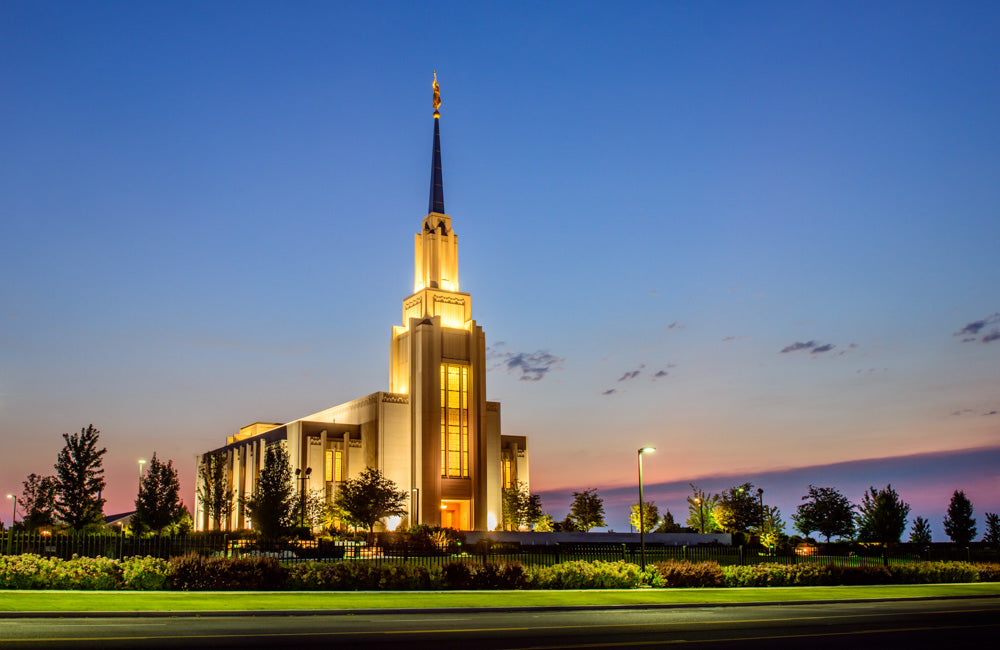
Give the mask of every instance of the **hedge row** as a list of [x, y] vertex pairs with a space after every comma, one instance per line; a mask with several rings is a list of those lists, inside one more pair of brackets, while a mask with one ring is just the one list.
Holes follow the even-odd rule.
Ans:
[[953, 562], [926, 562], [877, 567], [855, 567], [769, 564], [721, 567], [716, 563], [665, 562], [652, 565], [643, 573], [636, 565], [623, 562], [567, 562], [546, 567], [527, 568], [517, 563], [491, 564], [450, 563], [430, 568], [414, 564], [374, 565], [363, 562], [308, 562], [283, 567], [276, 559], [267, 557], [227, 558], [206, 558], [194, 555], [165, 560], [143, 557], [114, 560], [99, 557], [65, 560], [28, 555], [0, 556], [0, 589], [165, 590], [426, 590], [451, 589], [585, 589], [653, 587], [713, 587], [905, 584], [1000, 581], [1000, 564]]

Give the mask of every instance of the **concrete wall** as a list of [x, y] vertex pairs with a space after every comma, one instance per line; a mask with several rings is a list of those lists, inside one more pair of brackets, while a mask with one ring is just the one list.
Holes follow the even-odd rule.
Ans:
[[[466, 531], [465, 536], [467, 544], [474, 544], [483, 539], [489, 539], [498, 542], [519, 543], [523, 545], [541, 545], [577, 543], [600, 544], [610, 544], [615, 543], [636, 544], [640, 543], [640, 535], [636, 533], [564, 532], [548, 532]], [[661, 544], [679, 546], [687, 545], [712, 544], [732, 545], [731, 534], [719, 533], [708, 534], [688, 533], [646, 533], [645, 538], [646, 544]]]

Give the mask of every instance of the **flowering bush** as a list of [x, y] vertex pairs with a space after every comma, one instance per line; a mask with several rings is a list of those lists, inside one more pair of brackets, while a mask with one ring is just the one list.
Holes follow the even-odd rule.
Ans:
[[569, 589], [634, 588], [647, 584], [653, 586], [663, 586], [663, 580], [659, 573], [652, 568], [643, 573], [638, 566], [621, 561], [615, 562], [596, 561], [592, 562], [580, 561], [572, 561], [545, 567], [535, 568], [530, 575], [530, 585], [535, 588], [546, 589]]
[[423, 566], [410, 564], [398, 565], [373, 565], [361, 562], [338, 562], [330, 563], [310, 562], [289, 566], [286, 588], [296, 590], [421, 590], [440, 588], [443, 584], [440, 569], [436, 567], [429, 569]]
[[122, 588], [133, 590], [165, 590], [169, 588], [169, 581], [170, 563], [166, 560], [160, 558], [136, 556], [120, 560]]

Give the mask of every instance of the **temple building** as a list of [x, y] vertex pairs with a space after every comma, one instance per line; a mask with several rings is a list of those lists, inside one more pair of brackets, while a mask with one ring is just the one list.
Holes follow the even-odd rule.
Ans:
[[[376, 468], [410, 494], [408, 516], [398, 523], [404, 527], [421, 524], [467, 530], [491, 530], [502, 524], [501, 491], [519, 481], [528, 484], [528, 458], [526, 437], [501, 435], [501, 403], [486, 400], [486, 339], [482, 327], [472, 318], [471, 295], [459, 290], [458, 237], [444, 206], [440, 137], [440, 96], [436, 76], [433, 85], [433, 147], [429, 205], [415, 238], [413, 293], [403, 300], [401, 324], [393, 326], [390, 345], [389, 391], [375, 392], [286, 423], [252, 423], [227, 439], [227, 445], [198, 456], [199, 471], [210, 454], [224, 454], [229, 484], [234, 493], [232, 511], [221, 528], [235, 530], [251, 527], [239, 501], [252, 493], [264, 460], [267, 443], [285, 443], [294, 475], [301, 477], [296, 488], [321, 493], [330, 502], [343, 481], [356, 477], [366, 466]], [[195, 525], [197, 530], [210, 530], [214, 525], [196, 491]]]

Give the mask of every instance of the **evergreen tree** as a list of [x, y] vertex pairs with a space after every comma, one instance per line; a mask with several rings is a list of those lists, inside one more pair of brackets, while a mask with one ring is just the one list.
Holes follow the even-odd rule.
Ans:
[[253, 527], [265, 539], [276, 539], [293, 523], [296, 507], [296, 500], [287, 450], [284, 441], [273, 441], [266, 445], [264, 465], [260, 472], [253, 492], [250, 497], [243, 500], [242, 504], [251, 520]]
[[517, 481], [514, 487], [502, 489], [502, 506], [503, 526], [505, 530], [518, 530], [525, 525], [532, 527], [542, 518], [543, 514], [540, 494], [529, 494], [527, 484], [521, 481]]
[[606, 526], [604, 518], [605, 513], [603, 501], [597, 494], [596, 489], [591, 488], [580, 492], [573, 492], [574, 499], [567, 518], [577, 530], [588, 532], [594, 528]]
[[135, 502], [135, 512], [130, 523], [134, 532], [150, 532], [159, 533], [180, 523], [185, 515], [189, 516], [180, 496], [180, 486], [177, 473], [169, 459], [166, 464], [160, 462], [155, 452], [143, 475]]
[[104, 521], [103, 508], [105, 501], [101, 496], [105, 485], [102, 458], [108, 449], [97, 447], [100, 431], [91, 424], [77, 434], [63, 434], [65, 444], [58, 456], [57, 462], [54, 467], [56, 471], [56, 487], [55, 510], [58, 517], [69, 526], [78, 531], [89, 525], [97, 524], [101, 525]]
[[833, 487], [816, 487], [810, 484], [808, 494], [801, 499], [806, 502], [798, 506], [796, 514], [792, 517], [796, 530], [808, 537], [813, 530], [825, 536], [827, 543], [832, 536], [848, 537], [854, 534], [854, 507], [848, 499]]
[[536, 530], [539, 523], [546, 516], [542, 508], [541, 498], [539, 494], [529, 494], [528, 500], [526, 504], [526, 515], [525, 520], [532, 530]]
[[682, 531], [682, 527], [676, 523], [673, 515], [668, 509], [664, 515], [658, 527], [653, 531], [659, 533], [678, 533]]
[[55, 502], [57, 487], [57, 479], [52, 476], [42, 476], [31, 473], [23, 483], [23, 489], [21, 497], [17, 498], [17, 503], [22, 510], [23, 514], [22, 522], [27, 530], [32, 531], [44, 526], [55, 524]]
[[533, 525], [533, 531], [538, 532], [554, 532], [556, 524], [548, 513], [543, 513]]
[[778, 508], [774, 507], [765, 506], [760, 525], [757, 530], [761, 544], [767, 548], [773, 553], [775, 548], [784, 538], [785, 525]]
[[928, 521], [919, 515], [914, 520], [909, 539], [909, 542], [914, 544], [927, 545], [931, 543], [932, 539], [931, 529]]
[[212, 529], [221, 531], [223, 519], [228, 530], [229, 520], [233, 507], [233, 491], [230, 486], [228, 476], [227, 460], [225, 452], [217, 452], [205, 455], [199, 469], [199, 477], [198, 498], [212, 523]]
[[986, 513], [985, 516], [986, 526], [986, 530], [982, 541], [987, 544], [994, 546], [1000, 546], [1000, 516], [996, 513]]
[[719, 528], [714, 515], [720, 499], [719, 495], [706, 493], [692, 483], [690, 486], [693, 494], [687, 498], [689, 510], [689, 516], [686, 522], [687, 526], [702, 534], [716, 532]]
[[[647, 501], [643, 503], [642, 522], [642, 529], [647, 533], [656, 528], [659, 523], [659, 512], [657, 506], [651, 502]], [[639, 503], [637, 502], [631, 505], [629, 518], [630, 524], [636, 531], [640, 531], [639, 510]]]
[[856, 517], [857, 530], [860, 541], [886, 544], [899, 542], [902, 535], [906, 528], [907, 518], [911, 507], [901, 500], [897, 492], [888, 484], [885, 490], [876, 490], [873, 486], [864, 495]]
[[973, 508], [971, 503], [962, 490], [956, 490], [953, 494], [948, 508], [947, 515], [943, 522], [945, 531], [952, 541], [961, 545], [968, 545], [977, 534], [976, 521], [972, 516]]
[[409, 494], [404, 490], [399, 490], [395, 482], [385, 476], [377, 469], [369, 467], [362, 471], [358, 478], [344, 481], [335, 496], [333, 504], [335, 509], [342, 513], [343, 518], [350, 523], [365, 526], [370, 533], [374, 533], [374, 526], [387, 517], [407, 514], [406, 503]]

